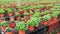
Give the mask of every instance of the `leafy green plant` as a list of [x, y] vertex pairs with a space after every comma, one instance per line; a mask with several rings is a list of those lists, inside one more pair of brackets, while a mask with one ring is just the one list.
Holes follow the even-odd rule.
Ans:
[[26, 9], [27, 11], [27, 6], [21, 6], [21, 9], [25, 11]]
[[0, 14], [4, 14], [5, 13], [4, 9], [0, 8]]
[[53, 10], [51, 16], [53, 17], [57, 17], [60, 13], [60, 12], [56, 11], [58, 10]]
[[27, 24], [26, 23], [22, 21], [22, 22], [17, 23], [16, 25], [16, 29], [21, 31], [29, 29], [27, 28]]
[[7, 9], [8, 13], [12, 13], [13, 12], [12, 8], [7, 8], [6, 11]]
[[35, 9], [34, 8], [34, 6], [29, 6], [28, 8], [31, 10]]
[[1, 26], [7, 26], [8, 25], [7, 21], [5, 21], [1, 23]]
[[39, 4], [38, 3], [37, 8], [41, 8], [42, 6], [43, 5]]
[[34, 17], [39, 17], [41, 13], [38, 11], [37, 10], [33, 16]]
[[51, 17], [57, 17], [57, 14], [51, 14]]
[[46, 14], [48, 15], [43, 16], [43, 20], [46, 21], [47, 21], [51, 18], [50, 14]]
[[40, 20], [39, 18], [35, 17], [31, 17], [31, 19], [27, 22], [29, 26], [35, 26], [39, 24]]
[[7, 31], [11, 31], [13, 29], [9, 27], [8, 26]]
[[49, 14], [50, 13], [48, 9], [46, 12], [45, 10], [45, 14]]

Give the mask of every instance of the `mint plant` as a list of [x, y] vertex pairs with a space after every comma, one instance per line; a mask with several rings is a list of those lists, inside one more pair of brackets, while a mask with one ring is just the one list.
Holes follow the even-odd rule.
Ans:
[[34, 17], [39, 17], [41, 13], [38, 11], [37, 10], [33, 16]]
[[7, 8], [6, 11], [7, 9], [8, 13], [12, 13], [13, 12], [12, 8]]
[[16, 25], [16, 29], [21, 31], [29, 29], [27, 28], [27, 24], [26, 23], [22, 21], [22, 22], [17, 23]]
[[35, 26], [39, 24], [40, 20], [40, 19], [36, 17], [33, 17], [27, 22], [29, 26]]
[[8, 22], [7, 21], [3, 21], [1, 24], [1, 26], [7, 26], [8, 24]]
[[46, 14], [48, 15], [43, 16], [43, 20], [46, 21], [47, 21], [51, 18], [50, 14]]
[[0, 8], [0, 14], [4, 14], [5, 13], [4, 9]]

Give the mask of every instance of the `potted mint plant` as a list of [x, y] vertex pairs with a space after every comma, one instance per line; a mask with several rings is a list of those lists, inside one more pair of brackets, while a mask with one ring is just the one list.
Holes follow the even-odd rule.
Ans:
[[8, 27], [5, 33], [6, 34], [15, 34], [12, 32], [12, 28]]
[[31, 10], [29, 13], [29, 17], [31, 18], [33, 14], [33, 12]]
[[30, 6], [28, 7], [29, 11], [30, 11], [34, 10], [34, 6]]
[[15, 28], [16, 24], [14, 21], [14, 17], [12, 17], [11, 16], [9, 25], [11, 28]]
[[41, 13], [38, 11], [37, 10], [33, 16], [34, 17], [39, 17]]
[[5, 13], [4, 9], [0, 8], [0, 17], [4, 17], [4, 13]]
[[35, 28], [33, 28], [37, 26], [35, 25], [38, 25], [40, 21], [40, 19], [36, 17], [31, 17], [31, 19], [27, 22], [29, 26], [28, 25], [28, 30], [32, 32], [32, 30], [33, 32]]
[[13, 14], [12, 15], [13, 12], [12, 7], [11, 9], [10, 7], [6, 9], [8, 14], [8, 16], [12, 16]]
[[28, 17], [29, 13], [25, 11], [24, 14], [24, 21], [26, 22], [30, 19]]
[[58, 17], [59, 13], [60, 12], [56, 11], [51, 14], [52, 18], [53, 21], [57, 20], [57, 15]]
[[18, 12], [14, 15], [16, 16], [16, 20], [20, 21], [21, 20], [20, 15]]
[[26, 34], [26, 32], [25, 32], [28, 28], [27, 29], [27, 24], [26, 23], [22, 21], [23, 22], [16, 23], [16, 29], [18, 30], [18, 34]]
[[43, 16], [43, 19], [42, 24], [44, 25], [48, 25], [49, 22], [50, 24], [51, 18], [50, 14], [46, 14], [48, 15]]
[[50, 12], [51, 11], [47, 10], [46, 9], [45, 14], [49, 14]]
[[8, 22], [7, 21], [3, 21], [2, 23], [1, 21], [1, 30], [4, 31], [5, 31], [8, 25]]

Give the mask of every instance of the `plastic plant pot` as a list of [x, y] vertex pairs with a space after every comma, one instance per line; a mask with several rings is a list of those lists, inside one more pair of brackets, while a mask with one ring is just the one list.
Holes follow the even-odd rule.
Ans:
[[20, 14], [23, 15], [24, 13], [24, 12], [22, 9], [18, 9]]
[[4, 33], [7, 34], [15, 34], [11, 31], [12, 29], [8, 27], [6, 32]]
[[6, 26], [2, 26], [4, 27], [1, 27], [2, 32], [4, 32], [6, 30]]
[[17, 15], [16, 20], [20, 21], [20, 19], [21, 19], [19, 15], [18, 17]]
[[9, 25], [11, 28], [15, 28], [16, 25], [15, 22], [11, 22], [10, 24], [9, 22]]
[[29, 19], [27, 16], [24, 16], [24, 20], [26, 23]]
[[24, 21], [26, 22], [30, 19], [28, 17], [29, 13], [25, 11], [24, 14]]
[[27, 9], [29, 10], [25, 10], [29, 13], [31, 10]]
[[38, 25], [40, 21], [39, 18], [35, 17], [33, 17], [27, 22], [29, 26], [28, 25], [28, 29], [30, 32], [34, 31], [35, 28], [33, 28], [37, 26], [35, 25]]
[[1, 30], [4, 32], [5, 31], [8, 24], [7, 25], [7, 21], [3, 21], [2, 23], [1, 21]]
[[24, 11], [20, 11], [20, 14], [23, 15], [24, 13]]
[[32, 31], [30, 32], [34, 31], [35, 27], [33, 26], [28, 26], [29, 31]]
[[32, 16], [32, 14], [29, 14], [30, 19]]
[[56, 18], [52, 18], [53, 21], [56, 21], [58, 19]]
[[8, 16], [12, 16], [13, 15], [12, 12], [13, 14], [12, 8], [7, 8], [6, 11], [7, 9]]
[[13, 32], [7, 32], [4, 34], [13, 34]]
[[25, 34], [25, 31], [18, 31], [18, 34]]
[[51, 22], [51, 18], [50, 14], [48, 14], [44, 16], [43, 17], [44, 22], [43, 20], [42, 23], [44, 25], [49, 25], [47, 24]]
[[8, 13], [8, 16], [12, 16], [12, 13]]
[[33, 14], [32, 10], [31, 12], [30, 10], [29, 17], [31, 18]]
[[57, 14], [51, 14], [53, 22], [54, 21], [58, 20], [57, 19]]
[[10, 22], [9, 25], [11, 28], [15, 28], [16, 24], [14, 21], [14, 18], [10, 18]]
[[0, 17], [4, 17], [4, 13], [5, 13], [4, 9], [0, 8]]
[[21, 20], [20, 15], [20, 14], [16, 12], [15, 17], [16, 15], [16, 20], [20, 21]]
[[50, 20], [46, 21], [42, 21], [42, 22], [43, 25], [47, 25], [52, 21]]
[[26, 34], [26, 30], [28, 29], [27, 24], [22, 21], [22, 22], [17, 23], [16, 26], [17, 31], [18, 29], [18, 34]]

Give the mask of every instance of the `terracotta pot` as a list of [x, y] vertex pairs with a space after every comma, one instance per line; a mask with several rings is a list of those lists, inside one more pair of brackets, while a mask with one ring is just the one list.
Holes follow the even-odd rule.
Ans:
[[4, 17], [4, 14], [1, 14], [0, 16], [3, 17]]
[[28, 26], [28, 30], [32, 32], [33, 30], [34, 32], [34, 26]]
[[16, 20], [21, 21], [19, 20], [21, 19], [19, 15], [17, 18], [16, 16]]
[[18, 34], [25, 34], [25, 31], [18, 31]]
[[52, 21], [56, 21], [58, 19], [56, 18], [52, 18]]
[[42, 23], [40, 24], [47, 25], [52, 21], [50, 20], [46, 21], [42, 21]]
[[24, 20], [26, 23], [29, 19], [27, 16], [24, 16]]
[[32, 17], [32, 14], [29, 14], [29, 17]]
[[4, 33], [4, 30], [6, 30], [6, 26], [2, 26], [1, 29]]
[[25, 10], [28, 12], [30, 12], [30, 10]]
[[9, 23], [9, 25], [11, 28], [15, 28], [16, 24], [17, 23], [12, 22], [14, 23]]
[[7, 32], [4, 34], [15, 34], [12, 32]]
[[20, 11], [20, 15], [21, 13], [23, 16], [24, 12], [25, 11]]
[[12, 13], [8, 13], [8, 16], [12, 16]]

